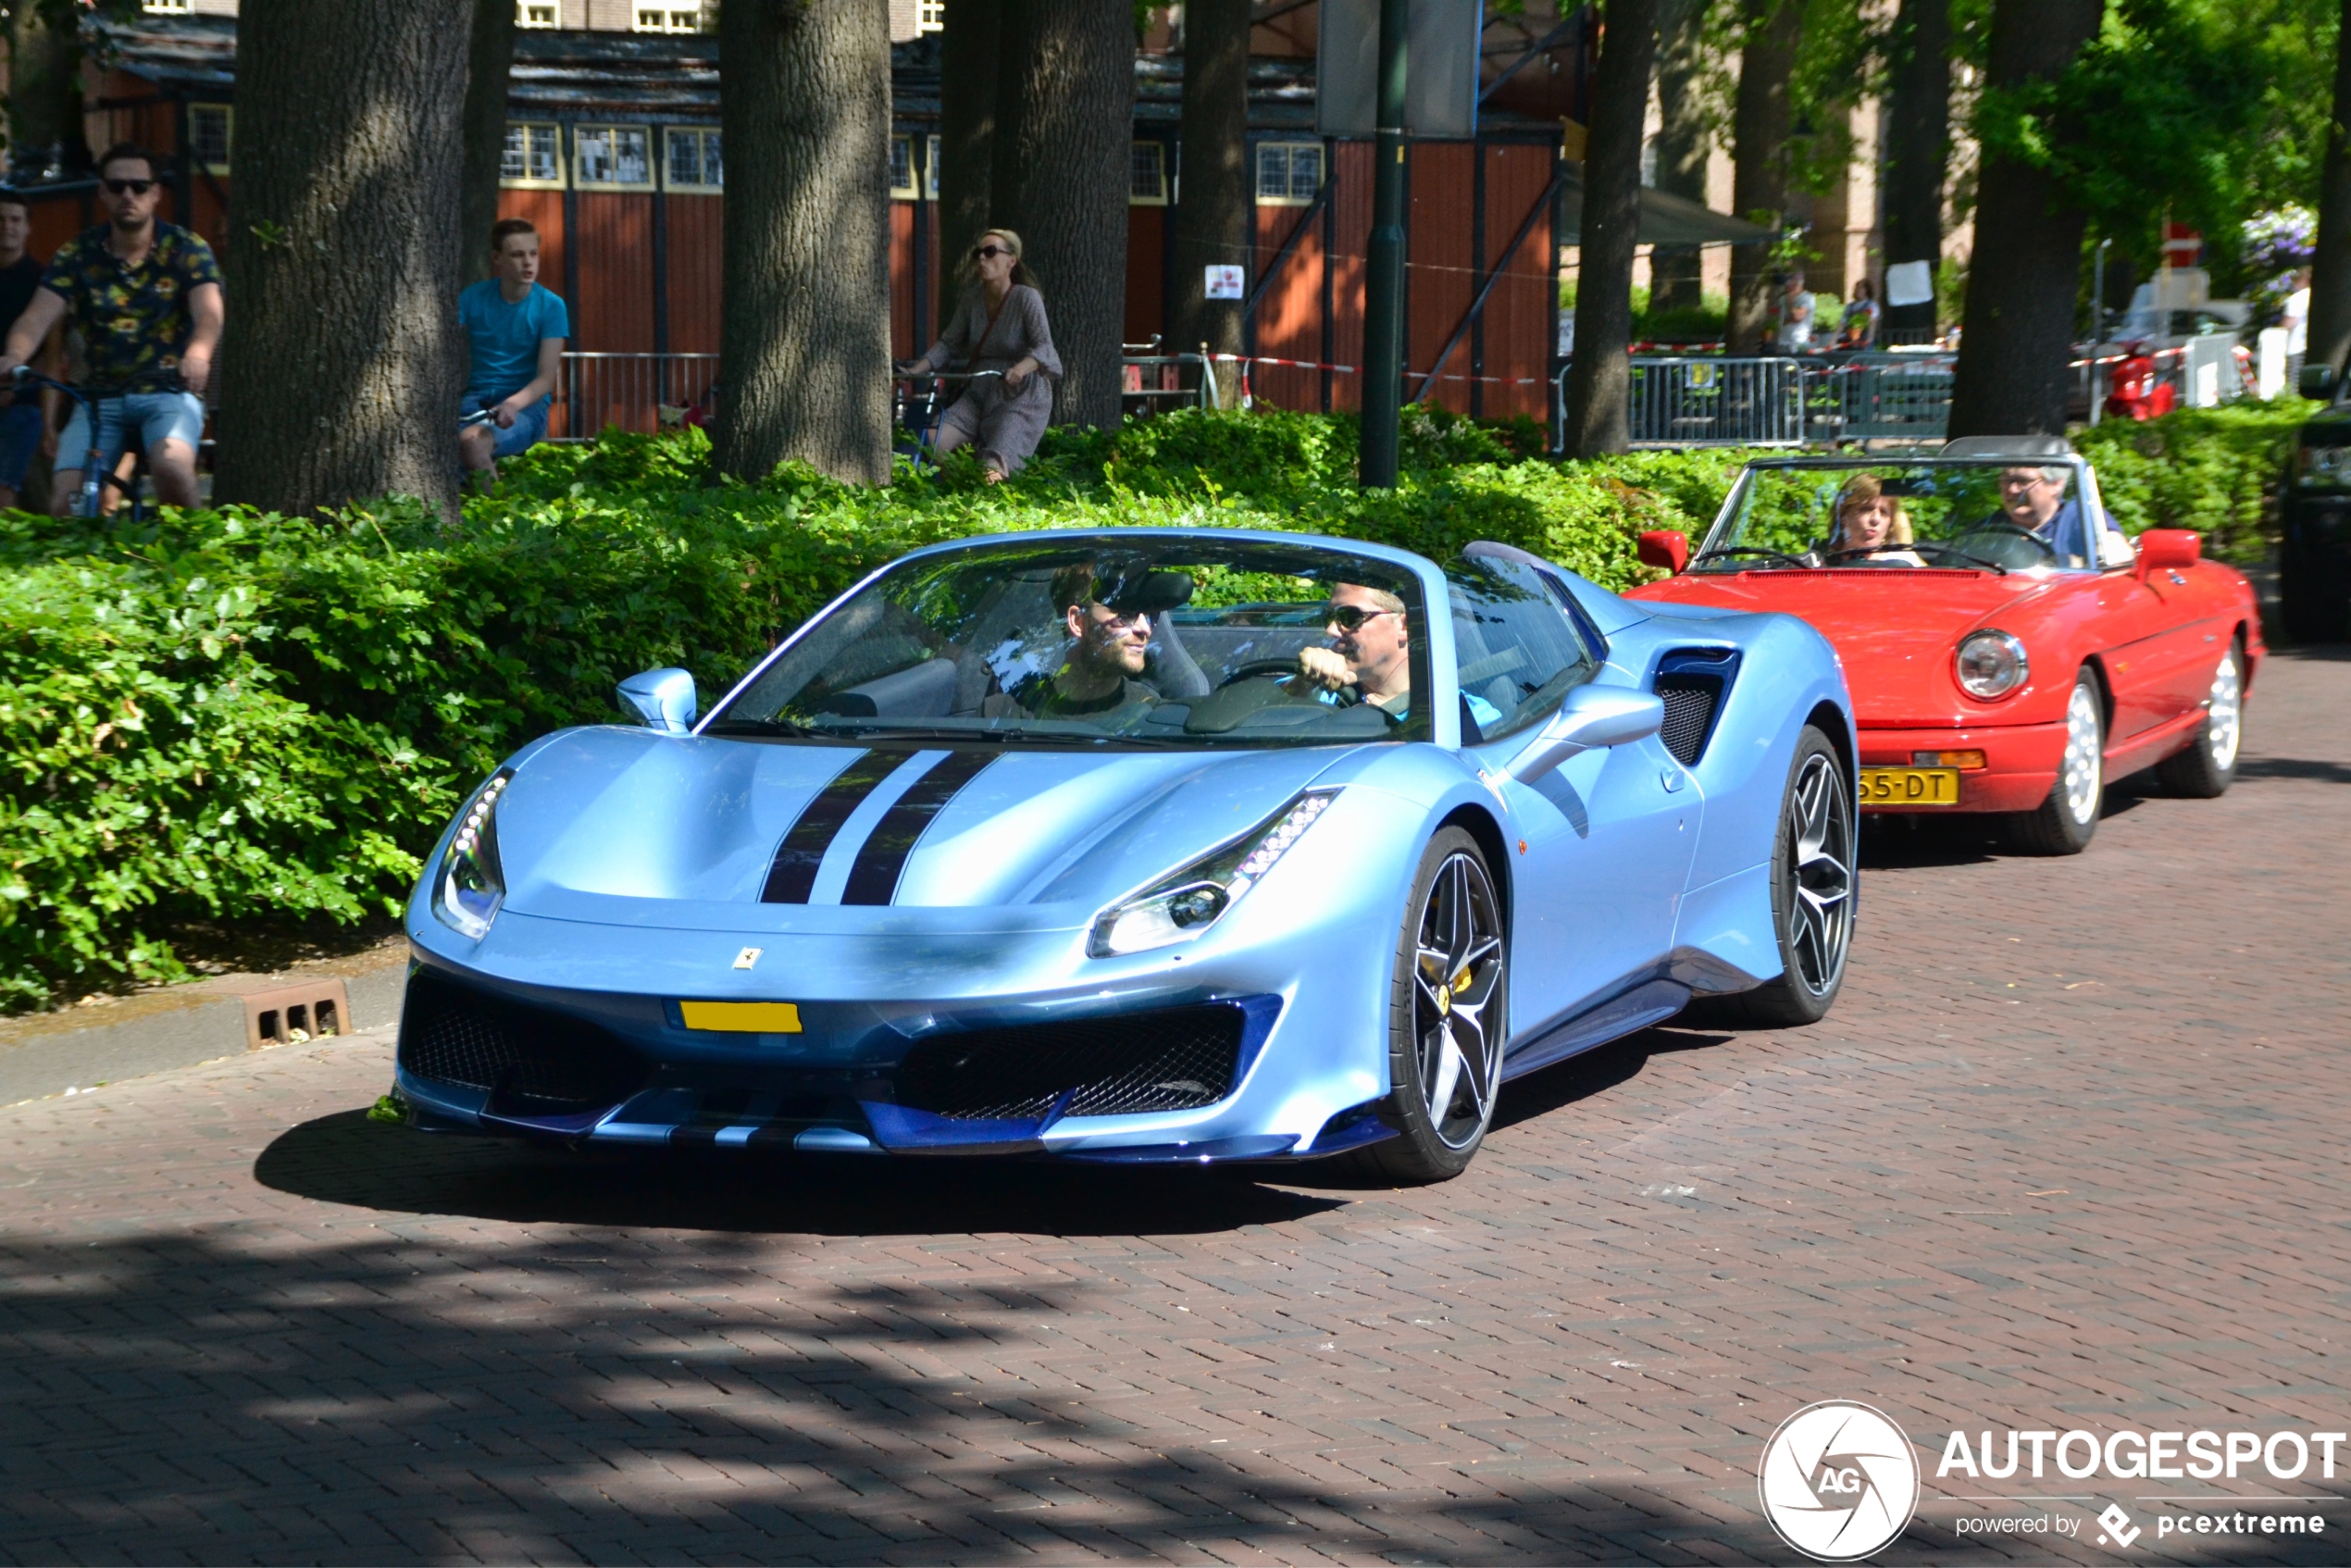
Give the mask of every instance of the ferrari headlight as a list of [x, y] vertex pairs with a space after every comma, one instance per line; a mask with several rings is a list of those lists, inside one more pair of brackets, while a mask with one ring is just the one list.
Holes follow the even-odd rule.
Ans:
[[1097, 957], [1128, 954], [1196, 939], [1210, 927], [1275, 865], [1284, 853], [1332, 803], [1336, 790], [1307, 791], [1238, 839], [1104, 910], [1096, 919], [1088, 940], [1088, 953]]
[[512, 769], [501, 769], [477, 792], [458, 818], [457, 827], [434, 875], [431, 907], [438, 919], [469, 940], [478, 940], [487, 934], [502, 904], [505, 891], [497, 844], [495, 807], [514, 777]]
[[2324, 486], [2339, 485], [2351, 479], [2351, 449], [2341, 446], [2305, 446], [2297, 449], [2295, 458], [2298, 478], [2305, 483]]
[[1985, 629], [1972, 633], [1959, 644], [1955, 655], [1957, 680], [1970, 695], [1984, 700], [1994, 700], [2007, 696], [2022, 686], [2029, 676], [2029, 661], [2024, 644], [2017, 637], [1998, 630]]

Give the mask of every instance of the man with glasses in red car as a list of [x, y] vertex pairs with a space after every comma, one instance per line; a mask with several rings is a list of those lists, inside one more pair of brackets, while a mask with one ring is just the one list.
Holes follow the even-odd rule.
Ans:
[[69, 241], [52, 258], [31, 302], [15, 320], [0, 351], [0, 378], [27, 362], [67, 312], [82, 337], [87, 371], [98, 420], [94, 444], [87, 411], [78, 406], [60, 438], [52, 508], [61, 516], [72, 512], [93, 443], [106, 468], [112, 469], [132, 431], [146, 455], [158, 498], [167, 504], [191, 508], [199, 503], [195, 461], [205, 418], [203, 400], [224, 321], [223, 290], [215, 254], [202, 238], [177, 225], [156, 221], [161, 189], [152, 156], [131, 143], [118, 143], [98, 159], [98, 176], [109, 221]]
[[[1398, 724], [1408, 717], [1411, 699], [1410, 631], [1405, 600], [1391, 591], [1362, 584], [1336, 583], [1324, 615], [1328, 647], [1307, 647], [1299, 653], [1300, 680], [1316, 689], [1317, 701], [1334, 704], [1358, 701], [1378, 708]], [[1462, 693], [1471, 716], [1480, 727], [1499, 720], [1500, 713], [1480, 696]]]

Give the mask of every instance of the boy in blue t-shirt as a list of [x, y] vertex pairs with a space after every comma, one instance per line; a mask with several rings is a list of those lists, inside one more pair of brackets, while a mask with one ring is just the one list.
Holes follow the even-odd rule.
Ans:
[[460, 433], [460, 453], [467, 474], [485, 473], [495, 481], [497, 458], [514, 456], [543, 439], [569, 321], [563, 298], [537, 283], [541, 247], [535, 228], [525, 218], [506, 218], [496, 223], [490, 233], [493, 277], [466, 288], [459, 296], [459, 319], [469, 340], [471, 366], [461, 414], [493, 410], [490, 421], [466, 427]]

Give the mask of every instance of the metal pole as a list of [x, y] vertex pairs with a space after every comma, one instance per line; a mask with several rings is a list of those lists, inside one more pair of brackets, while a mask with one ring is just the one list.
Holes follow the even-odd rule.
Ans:
[[2099, 423], [2101, 416], [2100, 400], [2097, 394], [2099, 377], [2098, 348], [2106, 337], [2103, 304], [2104, 264], [2106, 253], [2112, 243], [2111, 237], [2101, 238], [2095, 254], [2093, 287], [2093, 309], [2091, 346], [2085, 369], [2085, 387], [2088, 404], [2087, 422], [2094, 427]]
[[1391, 489], [1396, 483], [1399, 459], [1399, 421], [1403, 367], [1403, 292], [1406, 243], [1404, 171], [1409, 0], [1381, 0], [1379, 30], [1380, 63], [1375, 114], [1374, 223], [1369, 241], [1359, 473], [1362, 486]]

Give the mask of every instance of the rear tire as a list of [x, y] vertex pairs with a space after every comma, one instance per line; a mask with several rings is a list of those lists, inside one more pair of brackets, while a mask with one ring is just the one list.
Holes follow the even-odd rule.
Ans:
[[1847, 769], [1826, 734], [1810, 724], [1800, 733], [1785, 793], [1773, 851], [1772, 905], [1774, 931], [1785, 972], [1776, 979], [1750, 991], [1705, 1000], [1704, 1019], [1764, 1027], [1788, 1027], [1813, 1024], [1828, 1013], [1841, 989], [1858, 906], [1857, 821]]
[[1391, 986], [1389, 1037], [1390, 1094], [1385, 1116], [1399, 1135], [1359, 1151], [1355, 1164], [1366, 1174], [1399, 1184], [1419, 1185], [1449, 1179], [1469, 1166], [1490, 1124], [1500, 1081], [1501, 1052], [1506, 1040], [1507, 934], [1501, 902], [1476, 841], [1468, 832], [1449, 827], [1437, 833], [1423, 857], [1401, 923]]
[[2189, 747], [2156, 765], [2157, 778], [2169, 793], [2190, 798], [2216, 798], [2224, 793], [2233, 782], [2241, 743], [2243, 687], [2242, 682], [2243, 654], [2233, 640], [2216, 670], [2207, 701], [2207, 718]]
[[2079, 673], [2067, 709], [2068, 738], [2060, 770], [2046, 800], [2034, 811], [2015, 814], [2009, 820], [2009, 836], [2013, 846], [2026, 853], [2055, 856], [2078, 853], [2087, 847], [2096, 831], [2103, 798], [2103, 713], [2096, 678], [2085, 668]]

